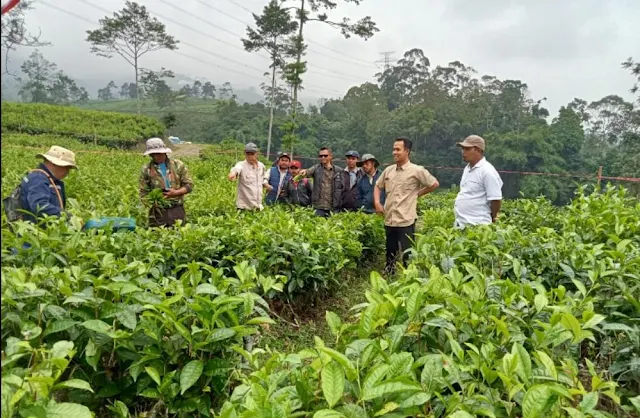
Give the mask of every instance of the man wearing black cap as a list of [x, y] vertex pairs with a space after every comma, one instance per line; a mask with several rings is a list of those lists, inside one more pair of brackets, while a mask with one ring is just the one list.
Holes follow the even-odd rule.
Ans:
[[362, 169], [358, 167], [358, 163], [360, 156], [357, 151], [352, 150], [345, 153], [346, 161], [346, 167], [342, 173], [344, 186], [342, 194], [342, 205], [341, 209], [344, 211], [354, 211], [358, 209], [358, 183], [363, 176], [364, 175]]
[[266, 171], [263, 183], [268, 192], [266, 196], [265, 203], [268, 205], [272, 205], [282, 200], [282, 192], [284, 187], [289, 181], [291, 177], [289, 171], [289, 167], [291, 159], [288, 153], [280, 153], [277, 163], [267, 171]]

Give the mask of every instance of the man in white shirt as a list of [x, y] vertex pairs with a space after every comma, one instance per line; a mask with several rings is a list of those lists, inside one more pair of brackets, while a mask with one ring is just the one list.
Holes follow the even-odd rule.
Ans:
[[263, 182], [265, 171], [265, 167], [263, 163], [258, 161], [257, 157], [258, 149], [255, 143], [247, 143], [245, 146], [245, 160], [237, 163], [231, 170], [228, 176], [229, 181], [234, 181], [239, 178], [238, 183], [236, 205], [237, 209], [244, 210], [263, 210], [262, 202], [263, 192]]
[[462, 158], [467, 164], [464, 170], [460, 184], [460, 190], [455, 201], [454, 209], [455, 215], [455, 227], [463, 228], [469, 225], [478, 225], [495, 223], [501, 207], [503, 182], [495, 168], [484, 158], [485, 142], [483, 138], [477, 135], [470, 135], [464, 141], [456, 144], [462, 149]]

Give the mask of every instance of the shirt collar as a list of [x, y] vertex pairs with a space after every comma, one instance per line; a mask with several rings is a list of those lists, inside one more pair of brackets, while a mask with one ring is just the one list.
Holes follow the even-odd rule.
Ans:
[[408, 161], [403, 164], [404, 165], [396, 164], [396, 169], [403, 170], [410, 164], [411, 164], [410, 160], [406, 160]]
[[473, 170], [477, 168], [480, 168], [486, 162], [486, 158], [485, 157], [481, 157], [483, 158], [477, 162], [473, 167], [469, 164], [468, 163], [469, 169], [469, 170]]
[[39, 169], [41, 169], [45, 171], [55, 182], [57, 182], [61, 183], [62, 181], [55, 176], [44, 163], [40, 163], [39, 165]]

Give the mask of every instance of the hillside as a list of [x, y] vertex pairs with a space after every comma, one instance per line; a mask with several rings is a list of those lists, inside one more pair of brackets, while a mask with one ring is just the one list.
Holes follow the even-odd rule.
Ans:
[[13, 133], [33, 135], [55, 135], [67, 138], [72, 138], [81, 142], [118, 148], [131, 148], [148, 138], [157, 136], [162, 137], [165, 131], [165, 126], [156, 119], [142, 115], [130, 115], [121, 113], [79, 109], [77, 107], [42, 104], [12, 103], [2, 102], [2, 133], [12, 134]]

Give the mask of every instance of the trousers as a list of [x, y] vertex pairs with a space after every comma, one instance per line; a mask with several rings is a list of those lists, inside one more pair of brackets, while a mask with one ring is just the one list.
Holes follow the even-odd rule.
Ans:
[[386, 271], [392, 274], [395, 273], [396, 264], [401, 256], [402, 258], [402, 263], [405, 268], [408, 260], [408, 255], [405, 251], [409, 249], [414, 238], [415, 234], [415, 223], [405, 227], [397, 227], [385, 226], [386, 240]]
[[149, 215], [149, 226], [152, 227], [166, 226], [169, 227], [173, 226], [177, 220], [181, 220], [184, 223], [186, 216], [185, 210], [183, 205], [179, 205], [169, 208], [151, 208]]

